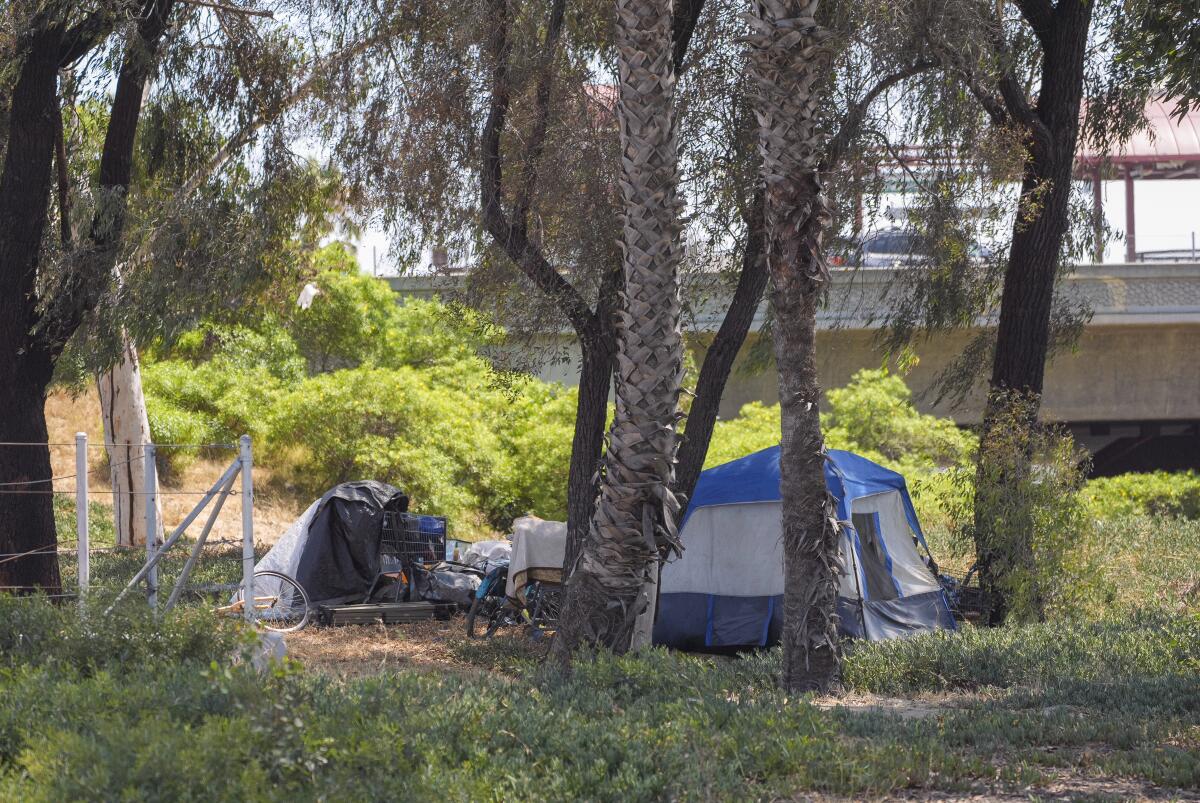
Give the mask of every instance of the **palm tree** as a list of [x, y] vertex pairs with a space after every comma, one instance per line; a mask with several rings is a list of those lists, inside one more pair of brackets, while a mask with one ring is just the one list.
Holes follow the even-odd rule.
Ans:
[[828, 32], [817, 23], [818, 0], [753, 0], [749, 61], [758, 118], [761, 177], [766, 190], [765, 226], [772, 301], [775, 319], [773, 332], [782, 410], [781, 467], [785, 583], [783, 624], [784, 686], [793, 691], [826, 690], [837, 681], [839, 665], [836, 610], [839, 557], [838, 527], [824, 478], [824, 447], [817, 406], [820, 393], [815, 356], [816, 307], [830, 277], [822, 251], [822, 236], [830, 221], [820, 176], [828, 138], [817, 113], [827, 98], [833, 54]]
[[616, 412], [602, 466], [599, 497], [588, 535], [568, 585], [566, 604], [554, 648], [563, 661], [580, 645], [591, 644], [622, 652], [630, 648], [637, 619], [650, 607], [660, 554], [679, 547], [675, 520], [680, 504], [671, 490], [678, 439], [676, 429], [683, 354], [677, 274], [681, 255], [675, 122], [670, 0], [618, 0], [616, 34], [620, 80], [618, 110], [622, 147], [620, 180], [624, 203], [623, 264], [626, 293], [617, 319]]

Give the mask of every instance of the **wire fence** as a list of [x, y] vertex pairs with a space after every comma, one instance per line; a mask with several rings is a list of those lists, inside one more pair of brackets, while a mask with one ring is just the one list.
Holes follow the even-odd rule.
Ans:
[[[252, 594], [254, 561], [252, 458], [249, 438], [243, 435], [238, 444], [214, 443], [90, 443], [85, 433], [78, 433], [74, 442], [34, 442], [0, 441], [0, 450], [74, 448], [76, 472], [56, 474], [39, 465], [46, 477], [0, 478], [0, 496], [75, 496], [76, 535], [0, 553], [0, 576], [9, 582], [0, 581], [0, 593], [42, 593], [51, 598], [72, 598], [110, 588], [120, 589], [118, 600], [143, 581], [150, 606], [156, 607], [160, 581], [174, 574], [177, 587], [167, 605], [172, 604], [195, 571], [205, 588], [245, 587], [248, 595]], [[131, 487], [136, 478], [128, 473], [126, 486], [112, 490], [115, 503], [118, 497], [138, 497], [144, 500], [144, 533], [160, 533], [162, 497], [178, 496], [199, 498], [166, 539], [154, 534], [144, 545], [134, 546], [118, 543], [91, 544], [90, 522], [95, 513], [89, 500], [90, 477], [116, 478], [118, 468], [141, 464], [140, 489]], [[156, 458], [160, 449], [182, 449], [239, 452], [214, 485], [207, 489], [163, 489], [157, 482]], [[21, 583], [20, 571], [6, 564], [53, 555], [60, 565], [61, 589]], [[209, 537], [226, 500], [233, 495], [241, 498], [241, 539]], [[112, 531], [122, 540], [132, 540], [133, 511], [125, 510], [121, 522], [114, 504]], [[200, 555], [237, 556], [237, 562], [226, 561], [224, 568], [197, 567]], [[188, 527], [212, 504], [200, 535], [194, 539], [185, 538]], [[89, 450], [107, 449], [111, 460], [89, 469]], [[178, 544], [191, 545], [189, 550], [170, 550]], [[66, 590], [73, 580], [79, 591], [71, 593]], [[240, 492], [233, 489], [239, 475], [242, 479]], [[124, 455], [113, 455], [114, 450], [124, 450]], [[125, 458], [112, 463], [113, 456]], [[98, 570], [93, 583], [93, 567]]]

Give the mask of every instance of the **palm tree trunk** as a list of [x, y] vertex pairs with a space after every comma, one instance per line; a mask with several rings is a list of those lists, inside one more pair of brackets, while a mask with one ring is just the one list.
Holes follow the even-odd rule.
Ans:
[[826, 140], [816, 114], [824, 100], [830, 66], [828, 35], [816, 22], [818, 0], [755, 0], [751, 35], [747, 37], [758, 119], [762, 177], [766, 189], [765, 226], [775, 321], [775, 353], [779, 372], [782, 421], [781, 446], [781, 484], [784, 560], [783, 685], [791, 691], [826, 690], [837, 681], [839, 664], [836, 609], [838, 558], [838, 530], [824, 478], [824, 448], [817, 408], [820, 394], [815, 355], [816, 307], [830, 279], [820, 243], [830, 219], [818, 172]]
[[670, 0], [617, 0], [617, 23], [620, 87], [618, 110], [622, 145], [621, 182], [624, 204], [623, 261], [626, 291], [623, 308], [618, 313], [618, 348], [616, 358], [616, 412], [604, 461], [596, 511], [574, 574], [568, 580], [567, 600], [555, 646], [556, 656], [565, 661], [580, 645], [589, 644], [622, 652], [630, 648], [637, 618], [647, 609], [660, 555], [679, 548], [676, 521], [679, 505], [672, 489], [677, 445], [678, 400], [683, 360], [677, 273], [681, 255], [674, 103]]

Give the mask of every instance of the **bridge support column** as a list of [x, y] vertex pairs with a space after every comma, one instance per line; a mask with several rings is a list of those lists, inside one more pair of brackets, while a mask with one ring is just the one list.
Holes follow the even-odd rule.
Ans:
[[1135, 221], [1135, 197], [1133, 176], [1130, 167], [1124, 167], [1125, 211], [1126, 246], [1126, 262], [1133, 263], [1137, 261]]

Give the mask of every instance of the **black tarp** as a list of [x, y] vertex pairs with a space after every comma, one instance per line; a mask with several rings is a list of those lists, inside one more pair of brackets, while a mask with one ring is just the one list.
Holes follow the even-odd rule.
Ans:
[[385, 511], [406, 512], [409, 498], [399, 489], [377, 481], [367, 480], [344, 483], [333, 488], [321, 498], [310, 522], [297, 569], [295, 579], [305, 589], [312, 603], [365, 594], [380, 571], [380, 545]]

